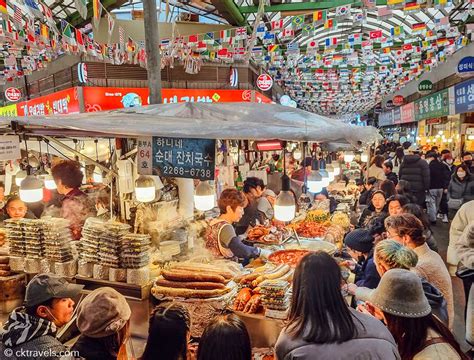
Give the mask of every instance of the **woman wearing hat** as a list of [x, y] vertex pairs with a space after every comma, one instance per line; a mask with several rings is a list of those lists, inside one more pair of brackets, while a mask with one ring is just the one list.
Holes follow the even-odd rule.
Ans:
[[423, 291], [423, 287], [420, 278], [415, 274], [407, 270], [399, 269], [391, 269], [385, 273], [378, 287], [371, 292], [368, 303], [358, 308], [363, 312], [370, 313], [384, 322], [394, 337], [402, 360], [440, 360], [469, 359], [462, 352], [452, 333], [432, 313], [431, 307]]
[[76, 323], [81, 335], [71, 350], [78, 351], [81, 357], [90, 360], [116, 360], [127, 359], [126, 350], [126, 343], [130, 335], [129, 330], [129, 322], [131, 315], [131, 310], [124, 296], [119, 293], [115, 290], [109, 287], [103, 287], [93, 291], [83, 299], [83, 301], [79, 304]]

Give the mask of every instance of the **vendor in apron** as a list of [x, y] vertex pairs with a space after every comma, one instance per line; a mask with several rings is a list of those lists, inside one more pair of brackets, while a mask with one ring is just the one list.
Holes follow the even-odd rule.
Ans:
[[241, 258], [246, 262], [250, 259], [268, 255], [268, 251], [243, 244], [242, 241], [236, 234], [232, 224], [239, 221], [243, 214], [247, 199], [242, 193], [235, 189], [226, 189], [222, 192], [218, 201], [218, 205], [220, 210], [220, 216], [212, 220], [206, 234], [206, 247], [214, 256], [222, 258], [232, 259]]

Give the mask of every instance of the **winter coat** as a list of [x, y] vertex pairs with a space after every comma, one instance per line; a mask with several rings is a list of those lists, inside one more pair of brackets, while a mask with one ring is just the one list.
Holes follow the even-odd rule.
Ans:
[[462, 239], [462, 235], [465, 229], [469, 223], [474, 221], [474, 201], [470, 201], [463, 204], [456, 214], [452, 222], [450, 227], [449, 238], [449, 244], [447, 254], [447, 261], [449, 268], [450, 273], [454, 276], [457, 266], [459, 262], [459, 258], [458, 249], [461, 243]]
[[430, 177], [430, 189], [444, 189], [445, 187], [445, 181], [444, 179], [446, 166], [437, 160], [433, 160], [429, 163]]
[[357, 266], [355, 270], [356, 274], [355, 280], [355, 284], [358, 286], [365, 287], [371, 289], [375, 289], [378, 285], [380, 281], [380, 276], [375, 266], [373, 256], [373, 249], [369, 254], [367, 258], [362, 264]]
[[458, 177], [454, 175], [449, 185], [448, 190], [448, 197], [454, 199], [463, 199], [465, 203], [474, 199], [474, 177], [470, 176], [467, 176], [464, 181], [461, 182]]
[[373, 209], [371, 205], [363, 210], [358, 222], [358, 227], [361, 228], [370, 228], [376, 219], [377, 218], [381, 217], [383, 218], [387, 216], [387, 213], [383, 211], [379, 213], [376, 213]]
[[437, 242], [431, 230], [430, 229], [426, 229], [423, 233], [426, 242], [432, 251], [438, 252], [438, 249]]
[[434, 286], [425, 279], [421, 278], [423, 289], [426, 297], [432, 309], [432, 313], [448, 327], [449, 322], [449, 318], [448, 314], [447, 303], [444, 297], [440, 291]]
[[399, 179], [404, 180], [409, 182], [411, 186], [411, 192], [415, 194], [419, 193], [423, 193], [430, 188], [430, 169], [428, 163], [424, 160], [418, 155], [406, 155], [400, 167], [399, 174]]
[[72, 348], [73, 351], [77, 351], [82, 358], [89, 360], [116, 360], [118, 356], [112, 356], [107, 349], [104, 344], [96, 339], [81, 335], [76, 342]]
[[[449, 343], [445, 342], [440, 342], [442, 343], [437, 343], [427, 346], [413, 357], [413, 360], [446, 360], [460, 360], [461, 358], [459, 355]], [[432, 329], [428, 329], [427, 339], [425, 340], [429, 341], [440, 337], [440, 335]]]
[[455, 166], [449, 164], [444, 161], [441, 164], [444, 166], [443, 171], [443, 189], [447, 189], [451, 180]]
[[[56, 337], [56, 328], [55, 324], [46, 319], [26, 314], [22, 308], [14, 310], [10, 315], [1, 332], [0, 353], [0, 359], [11, 359], [15, 360], [26, 359], [46, 360], [59, 359], [72, 359], [69, 353], [69, 349], [60, 342]], [[12, 356], [3, 357], [10, 351]]]
[[386, 174], [386, 179], [392, 181], [396, 186], [398, 183], [398, 178], [397, 174], [392, 171], [388, 174]]
[[375, 189], [366, 190], [364, 187], [364, 191], [360, 193], [359, 201], [359, 205], [369, 205], [370, 200], [372, 195], [375, 190]]
[[304, 360], [329, 359], [333, 360], [360, 359], [382, 359], [387, 360], [400, 359], [396, 343], [387, 328], [378, 320], [374, 317], [358, 312], [353, 309], [349, 309], [354, 318], [354, 322], [359, 334], [355, 338], [342, 343], [334, 343], [320, 344], [307, 342], [301, 338], [294, 338], [286, 332], [286, 328], [282, 330], [276, 344], [275, 353], [277, 360]]
[[368, 171], [367, 178], [373, 177], [380, 181], [382, 181], [386, 179], [385, 173], [384, 173], [383, 169], [378, 167], [374, 164], [368, 168]]

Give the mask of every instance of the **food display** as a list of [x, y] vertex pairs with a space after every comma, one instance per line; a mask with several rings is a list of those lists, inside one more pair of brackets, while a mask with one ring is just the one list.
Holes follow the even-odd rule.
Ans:
[[262, 302], [266, 309], [265, 315], [269, 317], [274, 317], [284, 319], [287, 317], [287, 312], [290, 306], [291, 299], [290, 292], [290, 285], [287, 281], [279, 280], [266, 280], [261, 283]]
[[351, 225], [349, 216], [345, 213], [341, 212], [336, 212], [332, 215], [331, 220], [331, 224], [334, 225], [338, 225], [342, 227], [345, 231], [349, 230], [350, 226]]
[[327, 230], [327, 231], [324, 238], [325, 241], [335, 245], [339, 248], [342, 248], [344, 236], [345, 236], [346, 232], [345, 228], [339, 225], [331, 225]]
[[297, 222], [289, 225], [288, 227], [295, 230], [298, 235], [307, 238], [320, 238], [324, 237], [329, 226], [329, 222], [325, 221], [324, 223], [309, 221], [304, 220], [304, 221]]
[[295, 268], [299, 262], [304, 256], [311, 251], [305, 250], [301, 250], [295, 249], [293, 250], [282, 250], [272, 253], [269, 257], [269, 261], [278, 264], [285, 264]]
[[274, 226], [268, 227], [261, 225], [257, 225], [250, 229], [247, 234], [247, 240], [252, 242], [266, 244], [278, 244], [282, 241], [283, 237], [283, 232], [279, 230]]
[[314, 222], [323, 223], [329, 220], [330, 216], [329, 212], [325, 211], [321, 209], [314, 209], [316, 210], [311, 210], [307, 212], [305, 220], [308, 222]]

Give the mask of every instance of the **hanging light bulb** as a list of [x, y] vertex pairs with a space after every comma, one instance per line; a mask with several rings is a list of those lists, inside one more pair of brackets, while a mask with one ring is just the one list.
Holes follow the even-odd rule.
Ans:
[[284, 222], [288, 222], [294, 219], [296, 211], [296, 205], [294, 195], [290, 191], [290, 179], [285, 172], [282, 178], [282, 189], [277, 197], [274, 208], [274, 213], [275, 219]]
[[331, 156], [327, 156], [326, 165], [326, 169], [329, 175], [329, 180], [330, 182], [334, 181], [335, 177], [335, 170], [333, 164], [332, 166], [332, 161]]
[[44, 179], [45, 188], [49, 190], [55, 190], [57, 188], [56, 183], [51, 175], [48, 174]]
[[[94, 169], [93, 174], [93, 182], [96, 183], [102, 183], [103, 179], [102, 175], [102, 171], [97, 165]], [[99, 162], [98, 149], [98, 139], [97, 139], [94, 140], [96, 153], [96, 160], [97, 164]]]
[[155, 182], [151, 177], [140, 175], [138, 179], [136, 180], [135, 185], [135, 190], [136, 200], [142, 202], [150, 202], [154, 200], [156, 193]]
[[322, 178], [322, 183], [323, 187], [327, 187], [329, 185], [330, 181], [329, 174], [327, 170], [326, 169], [326, 164], [325, 160], [321, 159], [320, 161], [319, 159], [319, 166], [320, 168], [319, 173], [321, 174]]
[[362, 153], [361, 156], [361, 162], [367, 163], [368, 161], [368, 155], [366, 153]]
[[300, 148], [298, 146], [293, 152], [293, 158], [298, 161], [299, 160], [302, 158], [302, 152]]
[[215, 202], [215, 194], [214, 187], [210, 185], [208, 181], [201, 181], [196, 187], [194, 196], [194, 200], [195, 208], [200, 211], [206, 211], [214, 208]]
[[312, 169], [307, 179], [307, 185], [309, 192], [314, 193], [318, 193], [322, 191], [323, 185], [323, 180], [321, 175], [319, 172], [319, 164], [318, 160], [314, 159], [313, 160], [312, 165]]
[[349, 163], [353, 161], [355, 157], [354, 153], [352, 152], [346, 152], [344, 155], [344, 161], [347, 163]]
[[23, 170], [21, 170], [17, 172], [15, 176], [15, 182], [17, 186], [20, 186], [22, 182], [27, 176], [27, 172]]
[[36, 177], [32, 175], [28, 175], [21, 183], [19, 193], [21, 200], [27, 203], [32, 203], [40, 201], [43, 199], [43, 182]]

